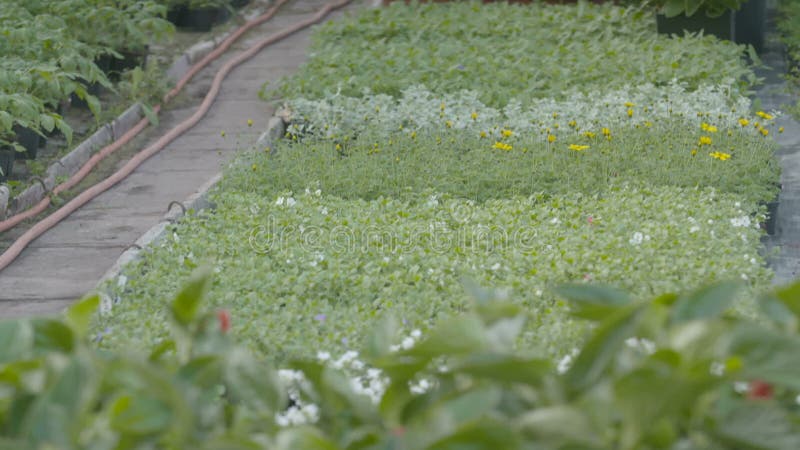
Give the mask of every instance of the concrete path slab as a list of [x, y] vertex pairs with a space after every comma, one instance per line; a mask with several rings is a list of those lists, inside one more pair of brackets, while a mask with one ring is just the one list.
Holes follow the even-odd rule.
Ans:
[[[781, 285], [791, 282], [800, 276], [800, 124], [789, 115], [785, 114], [777, 119], [777, 125], [784, 127], [784, 133], [775, 134], [774, 138], [779, 145], [776, 155], [782, 166], [781, 182], [782, 186], [777, 213], [776, 234], [765, 238], [764, 242], [769, 255], [777, 248], [778, 254], [769, 258], [769, 264], [775, 273], [774, 284]], [[759, 76], [764, 77], [764, 84], [756, 91], [756, 97], [764, 110], [781, 110], [784, 105], [791, 104], [799, 100], [791, 94], [783, 77], [787, 70], [783, 48], [774, 36], [768, 36], [764, 54], [760, 55], [767, 68], [759, 70]], [[776, 11], [770, 10], [768, 30], [775, 30], [774, 24]]]
[[[279, 44], [265, 49], [254, 58], [233, 70], [224, 83], [219, 97], [206, 117], [193, 129], [146, 162], [133, 174], [52, 229], [26, 249], [15, 262], [0, 274], [0, 318], [57, 313], [93, 288], [104, 273], [135, 240], [160, 220], [171, 200], [182, 201], [218, 172], [237, 150], [254, 144], [273, 112], [273, 104], [260, 100], [258, 94], [265, 81], [275, 86], [282, 76], [291, 74], [305, 59], [311, 29], [306, 29], [287, 38]], [[132, 143], [140, 148], [154, 141], [166, 131], [193, 113], [207, 91], [216, 72], [226, 60], [252, 43], [311, 16], [325, 4], [326, 0], [291, 0], [272, 21], [257, 28], [242, 39], [223, 57], [198, 74], [176, 102], [178, 106], [162, 112], [159, 126], [150, 128]], [[356, 0], [348, 9], [359, 7]], [[253, 127], [248, 126], [248, 119], [254, 120]], [[126, 161], [117, 161], [116, 166], [121, 166]], [[331, 17], [343, 14], [337, 11]]]

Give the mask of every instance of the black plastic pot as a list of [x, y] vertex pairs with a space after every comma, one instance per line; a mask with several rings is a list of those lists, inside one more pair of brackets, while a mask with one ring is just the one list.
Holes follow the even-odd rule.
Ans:
[[685, 31], [694, 32], [698, 32], [702, 30], [705, 35], [713, 35], [721, 39], [733, 40], [735, 36], [735, 26], [734, 15], [731, 11], [727, 11], [720, 16], [713, 18], [706, 16], [703, 12], [698, 12], [691, 16], [687, 16], [683, 14], [674, 17], [668, 18], [662, 14], [657, 14], [657, 29], [658, 33], [663, 34], [683, 36]]
[[122, 57], [121, 59], [113, 58], [110, 65], [109, 76], [113, 81], [119, 81], [121, 74], [126, 71], [139, 67], [144, 67], [147, 59], [148, 49], [146, 48], [140, 51], [120, 50], [118, 52]]
[[38, 150], [40, 146], [40, 135], [33, 130], [29, 128], [19, 126], [15, 126], [13, 129], [16, 135], [16, 142], [25, 148], [25, 152], [16, 152], [16, 159], [24, 159], [28, 160], [36, 158]]
[[749, 0], [743, 4], [741, 8], [735, 13], [735, 42], [741, 44], [748, 44], [753, 46], [755, 50], [759, 53], [763, 52], [766, 29], [766, 0]]
[[16, 151], [12, 148], [0, 147], [0, 182], [7, 181], [8, 177], [11, 175], [15, 158]]
[[240, 8], [247, 5], [250, 1], [251, 0], [232, 0], [231, 2], [231, 6], [236, 8]]
[[[88, 102], [80, 98], [73, 92], [70, 96], [70, 105], [77, 108], [84, 109], [89, 109]], [[98, 83], [94, 82], [89, 84], [85, 87], [88, 94], [98, 97], [102, 91], [103, 87]]]
[[188, 9], [186, 16], [187, 23], [184, 26], [194, 30], [192, 31], [205, 32], [210, 31], [213, 25], [223, 22], [228, 19], [229, 13], [228, 8], [220, 7], [214, 8], [208, 7], [200, 8]]
[[766, 220], [763, 225], [763, 227], [768, 235], [772, 236], [776, 234], [777, 214], [779, 205], [778, 201], [766, 203], [767, 209], [767, 216]]
[[166, 18], [172, 23], [176, 26], [181, 27], [185, 26], [186, 22], [186, 14], [188, 10], [186, 6], [174, 6], [168, 10]]

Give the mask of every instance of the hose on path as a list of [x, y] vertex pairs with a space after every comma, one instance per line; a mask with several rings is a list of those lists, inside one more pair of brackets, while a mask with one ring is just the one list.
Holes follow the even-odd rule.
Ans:
[[[51, 204], [51, 195], [56, 195], [72, 188], [85, 178], [101, 161], [136, 137], [149, 123], [148, 118], [142, 118], [136, 125], [117, 140], [105, 147], [95, 154], [74, 174], [67, 180], [53, 188], [50, 195], [46, 195], [40, 202], [25, 211], [0, 221], [0, 232], [4, 232], [16, 226], [20, 223], [41, 213]], [[209, 64], [219, 57], [237, 40], [249, 30], [271, 19], [282, 5], [289, 0], [278, 0], [267, 12], [244, 25], [227, 38], [213, 51], [192, 66], [189, 70], [163, 98], [162, 103], [165, 104], [177, 95], [193, 77]], [[156, 114], [160, 111], [162, 105], [156, 105], [153, 109]]]
[[[128, 176], [145, 161], [198, 123], [207, 113], [218, 95], [225, 78], [234, 68], [258, 54], [262, 49], [293, 34], [319, 22], [336, 9], [346, 6], [352, 0], [339, 0], [327, 4], [312, 17], [294, 24], [259, 41], [245, 51], [237, 55], [225, 63], [216, 74], [209, 90], [202, 102], [194, 114], [170, 130], [155, 142], [138, 153], [116, 172], [82, 192], [59, 209], [35, 224], [17, 239], [0, 257], [0, 272], [10, 265], [30, 243], [78, 209]], [[269, 20], [286, 0], [280, 0], [264, 15], [250, 22], [228, 38], [225, 42], [195, 65], [165, 97], [165, 101], [174, 97], [199, 70], [222, 54], [237, 39], [251, 28]], [[138, 124], [116, 142], [101, 151], [109, 154], [131, 139], [147, 125], [147, 119], [142, 119]], [[90, 167], [89, 162], [71, 179], [57, 187], [53, 192], [58, 193], [75, 185], [98, 163], [99, 159]], [[34, 208], [21, 214], [27, 214], [44, 204], [40, 211], [45, 209], [49, 203], [49, 196]], [[80, 173], [84, 174], [76, 181], [72, 180]], [[15, 216], [10, 219], [23, 221]], [[154, 110], [160, 110], [158, 105]], [[0, 223], [0, 228], [6, 222]]]

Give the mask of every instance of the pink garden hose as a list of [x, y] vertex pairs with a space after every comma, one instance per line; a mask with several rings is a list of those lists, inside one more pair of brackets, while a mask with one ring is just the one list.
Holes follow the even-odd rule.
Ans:
[[[0, 257], [0, 271], [9, 266], [30, 243], [82, 206], [127, 177], [141, 164], [198, 123], [206, 114], [217, 97], [226, 76], [237, 66], [253, 57], [264, 48], [320, 21], [333, 11], [347, 5], [352, 0], [339, 0], [327, 4], [312, 17], [284, 29], [261, 40], [223, 65], [216, 74], [210, 88], [203, 101], [194, 114], [170, 130], [155, 142], [138, 153], [116, 172], [82, 192], [59, 209], [35, 224], [17, 239]], [[279, 0], [265, 14], [241, 27], [212, 52], [193, 66], [190, 70], [164, 98], [165, 103], [177, 95], [193, 76], [209, 63], [220, 56], [240, 37], [252, 28], [271, 19], [277, 11], [287, 0]], [[67, 181], [54, 188], [53, 193], [57, 194], [73, 187], [85, 177], [102, 159], [130, 141], [143, 129], [147, 126], [148, 120], [144, 118], [118, 140], [106, 147], [96, 154], [75, 174]], [[0, 222], [0, 232], [7, 230], [19, 223], [44, 211], [50, 203], [50, 198], [46, 197], [33, 208]], [[153, 108], [160, 111], [160, 105]]]

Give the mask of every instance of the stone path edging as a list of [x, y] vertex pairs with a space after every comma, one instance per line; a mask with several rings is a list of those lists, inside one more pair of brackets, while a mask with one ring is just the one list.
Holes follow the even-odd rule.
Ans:
[[[157, 244], [165, 235], [169, 226], [185, 216], [188, 211], [192, 210], [196, 212], [206, 209], [214, 209], [215, 205], [208, 200], [208, 193], [222, 178], [222, 171], [206, 182], [193, 194], [184, 200], [181, 204], [184, 208], [171, 208], [163, 217], [161, 221], [152, 227], [136, 240], [134, 244], [124, 252], [120, 256], [114, 264], [101, 278], [97, 284], [96, 290], [101, 291], [104, 283], [119, 276], [126, 265], [137, 259], [142, 251], [148, 247]], [[259, 137], [256, 144], [256, 149], [273, 148], [274, 142], [283, 137], [287, 125], [282, 118], [275, 115], [269, 121], [266, 130]]]

